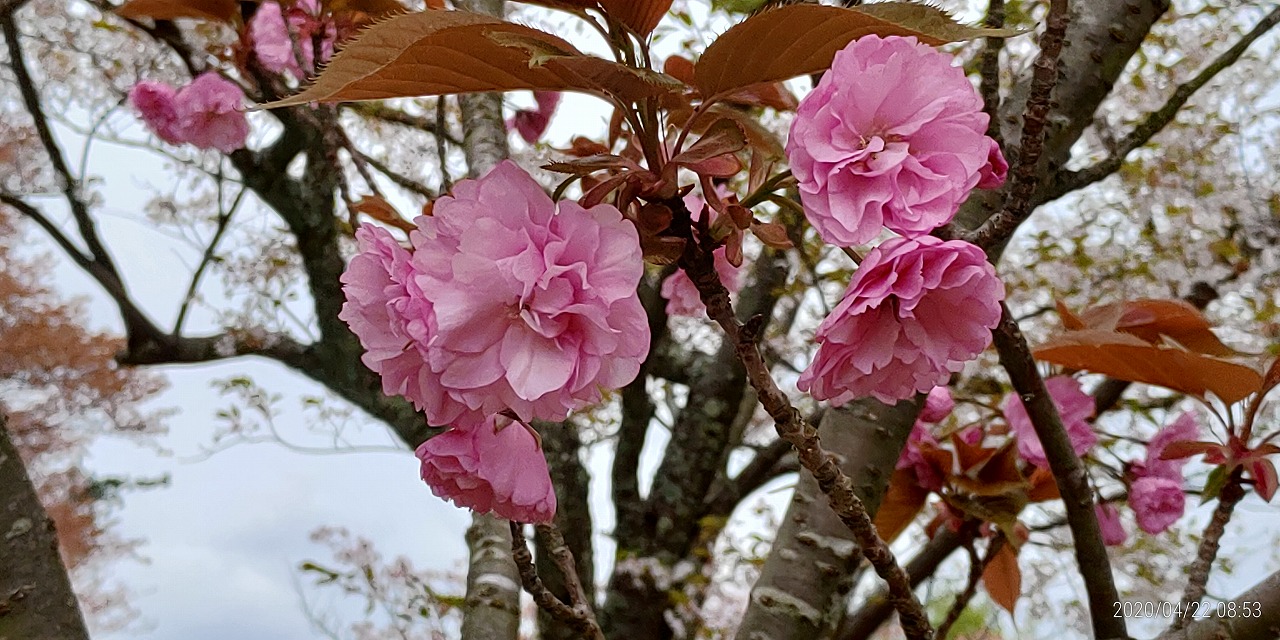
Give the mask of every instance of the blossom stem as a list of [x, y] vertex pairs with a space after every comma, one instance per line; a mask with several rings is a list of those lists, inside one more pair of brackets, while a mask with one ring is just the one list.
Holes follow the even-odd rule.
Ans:
[[[581, 637], [591, 640], [604, 640], [604, 636], [586, 600], [573, 565], [572, 557], [558, 531], [548, 526], [539, 528], [545, 536], [554, 531], [554, 537], [549, 537], [557, 564], [563, 572], [571, 597], [575, 602], [573, 606], [568, 605], [552, 594], [539, 577], [523, 531], [523, 524], [512, 521], [510, 525], [513, 558], [517, 567], [523, 587], [533, 598], [536, 604], [555, 618], [577, 630]], [[568, 555], [567, 561], [561, 555]]]
[[1002, 365], [1006, 370], [1040, 441], [1062, 498], [1075, 545], [1075, 553], [1087, 593], [1094, 634], [1098, 638], [1128, 638], [1124, 619], [1112, 616], [1113, 607], [1119, 598], [1098, 521], [1088, 475], [1082, 462], [1075, 452], [1060, 415], [1038, 371], [1028, 343], [1006, 305], [1002, 304], [1001, 322], [993, 332], [994, 342]]
[[1175, 631], [1183, 628], [1190, 621], [1188, 611], [1204, 597], [1207, 583], [1213, 563], [1219, 550], [1222, 536], [1236, 506], [1246, 494], [1241, 484], [1242, 469], [1238, 466], [1230, 474], [1219, 495], [1219, 502], [1204, 533], [1195, 559], [1188, 569], [1188, 582], [1178, 609], [1184, 613], [1176, 617], [1170, 629]]
[[[778, 436], [796, 449], [800, 463], [811, 473], [828, 499], [832, 508], [853, 534], [865, 557], [888, 586], [891, 600], [899, 614], [906, 637], [911, 640], [930, 640], [933, 636], [933, 631], [923, 608], [912, 590], [910, 580], [883, 539], [878, 534], [864, 504], [854, 491], [852, 480], [837, 465], [833, 455], [823, 449], [816, 428], [809, 424], [774, 381], [759, 349], [757, 332], [751, 329], [760, 323], [749, 320], [744, 324], [738, 323], [727, 291], [714, 268], [712, 251], [690, 238], [679, 262], [698, 289], [709, 317], [718, 324], [732, 343], [761, 404], [774, 420]], [[683, 205], [678, 198], [666, 203], [678, 212]]]

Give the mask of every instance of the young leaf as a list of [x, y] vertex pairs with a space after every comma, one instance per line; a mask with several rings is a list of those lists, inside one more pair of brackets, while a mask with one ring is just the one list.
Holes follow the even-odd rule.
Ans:
[[1258, 459], [1251, 462], [1249, 466], [1250, 473], [1255, 483], [1255, 488], [1264, 501], [1270, 502], [1276, 492], [1278, 481], [1276, 468], [1270, 459]]
[[982, 581], [988, 594], [994, 602], [1012, 614], [1014, 610], [1021, 591], [1021, 573], [1018, 565], [1017, 552], [1011, 544], [1005, 543], [996, 553], [987, 564], [982, 573]]
[[1224, 446], [1220, 444], [1211, 442], [1191, 441], [1179, 441], [1170, 443], [1162, 450], [1159, 459], [1164, 460], [1174, 460], [1187, 458], [1197, 455], [1208, 454], [1212, 452], [1223, 452]]
[[1007, 37], [1019, 34], [1017, 30], [976, 28], [961, 25], [940, 9], [916, 3], [880, 3], [851, 8], [832, 7], [806, 3], [789, 5], [761, 12], [732, 27], [708, 46], [695, 67], [696, 85], [706, 99], [717, 99], [757, 84], [782, 81], [793, 77], [823, 71], [829, 67], [836, 53], [854, 39], [870, 34], [906, 36], [914, 36], [931, 45], [989, 36]]
[[415, 224], [404, 219], [394, 207], [385, 198], [375, 195], [370, 195], [351, 205], [351, 210], [357, 213], [362, 213], [378, 221], [395, 227], [405, 231], [413, 231], [417, 229]]
[[1035, 351], [1037, 358], [1067, 367], [1105, 374], [1123, 380], [1151, 384], [1203, 398], [1210, 392], [1227, 404], [1232, 404], [1258, 390], [1263, 377], [1252, 368], [1202, 354], [1171, 347], [1153, 345], [1129, 334], [1091, 329], [1066, 332], [1054, 337]]
[[892, 474], [887, 491], [874, 519], [874, 524], [881, 537], [887, 542], [892, 542], [915, 518], [926, 503], [929, 491], [919, 486], [913, 472], [908, 469], [898, 469]]
[[1050, 470], [1042, 468], [1036, 468], [1032, 473], [1029, 479], [1031, 487], [1028, 491], [1028, 500], [1033, 503], [1054, 500], [1061, 498], [1060, 492], [1055, 479]]
[[1173, 299], [1140, 299], [1092, 307], [1080, 313], [1080, 318], [1089, 328], [1110, 329], [1134, 335], [1152, 344], [1161, 344], [1163, 335], [1192, 351], [1209, 355], [1224, 356], [1238, 355], [1236, 351], [1222, 343], [1212, 331], [1208, 321], [1198, 309], [1185, 301]]
[[625, 25], [641, 37], [646, 37], [657, 25], [670, 8], [673, 0], [600, 0], [601, 5], [610, 17]]
[[115, 10], [116, 14], [124, 18], [133, 19], [147, 18], [155, 20], [171, 20], [179, 18], [191, 18], [211, 20], [232, 23], [239, 14], [239, 4], [237, 0], [130, 0]]
[[735, 121], [728, 119], [721, 119], [712, 124], [697, 141], [670, 161], [673, 164], [688, 166], [696, 164], [728, 154], [735, 153], [745, 148], [747, 144], [744, 131]]
[[333, 102], [515, 90], [577, 91], [604, 97], [616, 96], [623, 100], [633, 100], [669, 91], [682, 84], [662, 74], [635, 70], [620, 64], [582, 54], [569, 43], [549, 33], [483, 15], [459, 11], [429, 11], [394, 16], [373, 25], [340, 51], [310, 86], [299, 94], [264, 106], [268, 108], [304, 104], [310, 102]]

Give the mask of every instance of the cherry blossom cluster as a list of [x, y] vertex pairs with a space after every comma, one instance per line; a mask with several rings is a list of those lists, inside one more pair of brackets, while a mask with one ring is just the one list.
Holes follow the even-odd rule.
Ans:
[[249, 126], [243, 109], [244, 93], [240, 87], [214, 72], [205, 72], [180, 89], [158, 81], [141, 81], [132, 88], [128, 100], [140, 113], [143, 121], [152, 132], [163, 141], [174, 145], [188, 143], [202, 149], [216, 149], [227, 154], [243, 147], [249, 131]]
[[1008, 167], [997, 144], [986, 135], [988, 117], [982, 110], [982, 100], [953, 58], [911, 38], [869, 36], [856, 40], [836, 55], [831, 69], [799, 105], [786, 149], [808, 219], [825, 242], [846, 247], [874, 241], [887, 229], [900, 235], [879, 244], [865, 257], [840, 302], [818, 328], [816, 357], [799, 378], [798, 388], [837, 406], [867, 395], [891, 403], [945, 384], [950, 376], [987, 347], [1000, 315], [1005, 289], [980, 248], [960, 240], [942, 241], [926, 234], [951, 220], [974, 187], [995, 188], [1003, 184]]
[[553, 202], [532, 177], [508, 160], [480, 179], [464, 181], [434, 203], [431, 216], [419, 216], [407, 250], [381, 227], [365, 226], [356, 233], [361, 249], [342, 278], [347, 301], [340, 313], [364, 346], [363, 362], [381, 375], [385, 394], [404, 396], [425, 413], [429, 423], [449, 429], [417, 448], [424, 478], [436, 494], [476, 510], [526, 522], [547, 522], [554, 515], [555, 501], [540, 443], [528, 422], [564, 420], [571, 411], [601, 401], [601, 390], [618, 389], [634, 379], [649, 348], [649, 327], [636, 291], [644, 269], [637, 230], [614, 206], [603, 204], [586, 209], [573, 201]]
[[[299, 0], [284, 8], [279, 2], [264, 2], [259, 5], [248, 25], [248, 34], [258, 61], [265, 70], [278, 74], [287, 74], [300, 79], [314, 71], [314, 67], [326, 61], [333, 55], [338, 28], [330, 21], [322, 19], [318, 0]], [[315, 53], [318, 40], [321, 54], [318, 59]]]

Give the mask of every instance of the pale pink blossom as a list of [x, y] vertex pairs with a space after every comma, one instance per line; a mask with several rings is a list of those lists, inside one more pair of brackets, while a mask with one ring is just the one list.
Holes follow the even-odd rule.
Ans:
[[[480, 417], [509, 409], [523, 419], [562, 420], [570, 410], [601, 401], [601, 389], [617, 389], [634, 379], [649, 348], [649, 325], [635, 290], [644, 270], [637, 230], [611, 204], [585, 209], [572, 200], [553, 202], [531, 176], [508, 160], [478, 180], [459, 182], [451, 194], [435, 201], [432, 217], [418, 217], [419, 231], [413, 232], [414, 262], [424, 273], [418, 281], [432, 304], [436, 324], [427, 346], [427, 359], [442, 393]], [[432, 424], [444, 424], [433, 406], [425, 407]]]
[[1150, 534], [1159, 534], [1166, 530], [1183, 515], [1185, 508], [1185, 496], [1180, 481], [1158, 476], [1136, 478], [1129, 487], [1129, 506], [1134, 510], [1139, 528]]
[[930, 431], [929, 426], [918, 420], [914, 425], [907, 442], [896, 464], [896, 469], [910, 469], [914, 472], [918, 484], [923, 488], [935, 491], [941, 490], [943, 482], [942, 476], [932, 463], [925, 457], [921, 445], [935, 447], [939, 444]]
[[515, 112], [512, 119], [508, 120], [507, 127], [516, 130], [527, 143], [534, 144], [542, 137], [549, 125], [551, 119], [560, 101], [561, 93], [553, 91], [534, 91], [534, 97], [537, 105], [536, 109], [522, 109]]
[[1124, 544], [1128, 536], [1120, 519], [1119, 512], [1110, 503], [1100, 503], [1095, 505], [1095, 511], [1101, 531], [1104, 544], [1108, 546], [1116, 546]]
[[[346, 300], [339, 315], [351, 328], [365, 349], [362, 360], [367, 367], [381, 375], [383, 393], [406, 397], [419, 409], [432, 408], [435, 425], [475, 426], [484, 416], [471, 415], [466, 406], [450, 400], [437, 383], [438, 376], [426, 363], [427, 342], [435, 332], [435, 319], [432, 305], [419, 287], [417, 276], [422, 275], [409, 254], [384, 228], [373, 225], [363, 225], [356, 234], [360, 250], [341, 277]], [[465, 413], [470, 420], [460, 420]]]
[[1160, 430], [1148, 443], [1145, 461], [1135, 462], [1132, 466], [1133, 473], [1138, 477], [1153, 476], [1162, 477], [1181, 482], [1183, 478], [1182, 471], [1187, 461], [1187, 458], [1166, 460], [1161, 460], [1160, 456], [1167, 447], [1174, 442], [1195, 441], [1199, 438], [1200, 428], [1194, 412], [1186, 411], [1171, 423]]
[[226, 154], [243, 147], [250, 128], [243, 109], [244, 94], [240, 87], [214, 72], [206, 72], [197, 77], [188, 85], [179, 91], [176, 99], [180, 130], [185, 141], [201, 149], [216, 149]]
[[1007, 167], [986, 131], [989, 117], [982, 111], [983, 101], [953, 57], [909, 38], [869, 35], [854, 41], [836, 54], [831, 69], [797, 108], [786, 150], [809, 220], [826, 242], [845, 247], [875, 240], [884, 226], [906, 237], [922, 235], [950, 221], [971, 190], [980, 184], [997, 185]]
[[[666, 311], [669, 316], [703, 317], [706, 310], [696, 286], [684, 270], [677, 270], [663, 281], [660, 292], [661, 296], [668, 301]], [[726, 248], [722, 246], [715, 249], [713, 253], [713, 265], [722, 283], [731, 294], [736, 293], [742, 286], [744, 273], [741, 267], [735, 267], [728, 260], [725, 254]], [[710, 218], [709, 223], [714, 222], [718, 216], [716, 212], [705, 205], [705, 200], [691, 193], [683, 199], [694, 222], [699, 221], [703, 211], [708, 211]]]
[[[327, 61], [333, 53], [337, 30], [333, 24], [321, 20], [316, 0], [300, 0], [287, 9], [277, 2], [271, 1], [261, 3], [249, 24], [249, 33], [255, 55], [263, 68], [273, 73], [287, 73], [300, 78], [313, 71], [316, 65]], [[315, 60], [315, 39], [317, 34], [321, 34], [321, 60]], [[295, 38], [298, 46], [294, 47]]]
[[153, 133], [165, 142], [176, 145], [185, 142], [179, 127], [179, 119], [176, 101], [176, 90], [166, 83], [155, 81], [140, 81], [129, 91], [129, 101], [140, 113], [142, 120]]
[[841, 302], [821, 324], [815, 337], [819, 347], [811, 365], [799, 376], [798, 388], [837, 407], [859, 397], [871, 396], [890, 404], [947, 383], [949, 376], [991, 344], [991, 330], [999, 321], [1004, 288], [981, 249], [968, 243], [924, 236], [916, 239], [890, 238], [868, 253], [855, 274]]
[[421, 476], [435, 495], [480, 513], [493, 513], [503, 518], [520, 522], [545, 523], [554, 519], [556, 499], [545, 458], [538, 440], [527, 426], [498, 416], [472, 428], [452, 428], [422, 443], [415, 452], [421, 463]]
[[936, 423], [940, 422], [950, 415], [956, 405], [947, 386], [937, 386], [929, 392], [918, 417], [921, 422]]
[[[1071, 376], [1058, 376], [1044, 380], [1050, 396], [1058, 410], [1076, 456], [1081, 455], [1097, 444], [1097, 437], [1089, 421], [1095, 414], [1094, 399], [1083, 391], [1079, 382]], [[1033, 465], [1044, 468], [1049, 466], [1043, 446], [1038, 437], [1021, 399], [1015, 394], [1009, 394], [1003, 409], [1004, 416], [1012, 432], [1017, 436], [1019, 454]]]

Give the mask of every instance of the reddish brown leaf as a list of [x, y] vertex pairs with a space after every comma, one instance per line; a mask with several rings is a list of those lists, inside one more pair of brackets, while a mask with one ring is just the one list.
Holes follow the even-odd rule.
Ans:
[[600, 0], [600, 4], [608, 15], [619, 22], [625, 25], [637, 34], [643, 37], [650, 34], [670, 8], [673, 0]]
[[1105, 374], [1119, 379], [1156, 385], [1203, 398], [1210, 392], [1228, 404], [1234, 403], [1256, 391], [1262, 382], [1262, 376], [1252, 368], [1210, 356], [1168, 346], [1157, 346], [1129, 334], [1090, 329], [1066, 332], [1053, 338], [1034, 352], [1037, 358], [1067, 367]]
[[1266, 373], [1263, 382], [1259, 391], [1259, 396], [1265, 396], [1274, 388], [1280, 384], [1280, 356], [1273, 360]]
[[526, 26], [510, 23], [488, 16], [458, 11], [428, 11], [394, 16], [373, 25], [341, 50], [307, 89], [296, 95], [264, 106], [268, 108], [318, 102], [334, 102], [516, 90], [577, 91], [605, 97], [614, 96], [624, 100], [639, 99], [678, 89], [683, 85], [664, 74], [643, 71], [584, 54], [559, 37]]
[[115, 10], [118, 16], [131, 19], [173, 20], [179, 18], [190, 18], [211, 20], [232, 23], [239, 14], [239, 4], [237, 0], [130, 0]]
[[1163, 335], [1192, 351], [1217, 356], [1230, 356], [1239, 354], [1221, 342], [1212, 331], [1208, 321], [1198, 309], [1185, 301], [1173, 299], [1140, 299], [1103, 305], [1085, 310], [1079, 314], [1080, 319], [1088, 328], [1114, 330], [1134, 335], [1151, 344], [1161, 344]]
[[[364, 13], [375, 18], [383, 17], [391, 14], [404, 12], [408, 9], [398, 0], [328, 0], [324, 5], [328, 10], [334, 13], [345, 11], [356, 11]], [[428, 9], [438, 10], [444, 8], [443, 0], [428, 0], [426, 4]]]
[[1221, 444], [1210, 442], [1185, 441], [1171, 442], [1161, 451], [1160, 460], [1174, 460], [1186, 458], [1197, 455], [1208, 454], [1211, 452], [1224, 452], [1224, 448]]
[[1062, 300], [1055, 300], [1055, 306], [1065, 329], [1070, 330], [1078, 330], [1086, 328], [1084, 322], [1069, 309]]
[[779, 223], [753, 223], [750, 228], [753, 234], [763, 243], [771, 248], [783, 250], [795, 247], [787, 234], [785, 228]]
[[542, 168], [554, 172], [575, 175], [585, 175], [608, 169], [615, 169], [643, 171], [643, 167], [628, 159], [616, 155], [604, 153], [580, 158], [545, 164]]
[[1277, 489], [1277, 470], [1270, 459], [1258, 459], [1250, 463], [1249, 467], [1250, 473], [1255, 483], [1255, 488], [1260, 496], [1267, 502], [1271, 501]]
[[375, 195], [370, 195], [351, 205], [351, 210], [356, 213], [362, 213], [378, 221], [406, 231], [412, 231], [416, 229], [416, 225], [403, 219], [397, 210], [383, 197]]
[[[998, 449], [994, 450], [982, 449], [961, 444], [957, 445], [958, 457], [960, 445], [970, 450], [970, 457], [976, 455], [981, 457], [975, 465], [965, 470], [963, 474], [952, 478], [956, 485], [977, 496], [999, 496], [1024, 491], [1030, 486], [1018, 467], [1019, 459], [1016, 448], [1016, 441], [1011, 439]], [[960, 440], [957, 436], [952, 443]]]
[[996, 553], [987, 564], [983, 571], [982, 578], [983, 584], [988, 594], [994, 602], [1012, 614], [1014, 610], [1021, 591], [1021, 574], [1018, 562], [1016, 549], [1010, 544], [1005, 543]]
[[773, 83], [771, 84], [758, 84], [736, 92], [726, 98], [726, 101], [749, 106], [773, 108], [778, 111], [790, 111], [795, 109], [799, 102], [795, 95], [781, 83]]
[[924, 506], [930, 492], [918, 485], [914, 473], [907, 469], [894, 470], [887, 491], [875, 516], [874, 523], [882, 539], [890, 543], [914, 520]]
[[569, 148], [558, 150], [565, 154], [579, 158], [609, 153], [609, 148], [600, 143], [583, 136], [575, 136], [571, 141]]
[[742, 232], [735, 229], [725, 237], [725, 256], [727, 261], [734, 267], [741, 267], [743, 260], [743, 249], [742, 244], [743, 236]]
[[678, 55], [671, 55], [663, 62], [663, 72], [687, 84], [693, 84], [694, 80], [694, 63], [688, 59]]
[[671, 164], [689, 166], [739, 151], [745, 148], [747, 144], [744, 131], [740, 125], [731, 119], [720, 119], [715, 122], [700, 136], [698, 140], [670, 161]]
[[667, 229], [673, 220], [673, 213], [669, 207], [661, 204], [652, 203], [642, 206], [637, 217], [637, 227], [641, 235], [654, 236]]
[[683, 238], [668, 236], [641, 236], [641, 247], [645, 261], [657, 265], [666, 265], [675, 263], [682, 255], [686, 242]]
[[1042, 502], [1059, 499], [1061, 496], [1055, 478], [1050, 470], [1042, 468], [1036, 468], [1032, 473], [1029, 479], [1031, 487], [1028, 491], [1028, 498], [1029, 502]]
[[758, 13], [729, 29], [708, 47], [695, 66], [696, 85], [707, 98], [718, 99], [758, 84], [782, 81], [796, 76], [819, 72], [829, 67], [836, 52], [858, 37], [870, 34], [912, 36], [932, 45], [987, 36], [1016, 36], [1018, 31], [981, 29], [960, 25], [939, 9], [915, 3], [880, 3], [851, 8], [807, 4], [792, 4]]

